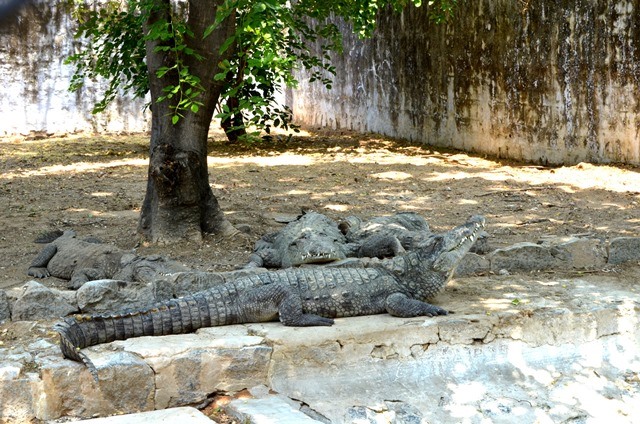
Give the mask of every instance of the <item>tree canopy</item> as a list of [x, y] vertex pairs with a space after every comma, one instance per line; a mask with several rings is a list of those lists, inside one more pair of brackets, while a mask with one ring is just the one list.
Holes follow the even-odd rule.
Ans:
[[[310, 79], [331, 88], [331, 77], [336, 72], [328, 54], [342, 50], [342, 36], [335, 23], [337, 17], [352, 23], [354, 32], [363, 38], [370, 36], [375, 28], [377, 13], [387, 6], [399, 12], [408, 5], [421, 6], [422, 0], [370, 0], [364, 1], [350, 0], [328, 1], [306, 0], [295, 2], [276, 0], [226, 0], [217, 6], [215, 20], [206, 28], [205, 38], [225, 20], [234, 19], [235, 31], [220, 47], [220, 53], [231, 52], [230, 56], [219, 63], [215, 79], [225, 83], [219, 99], [218, 117], [230, 118], [235, 114], [241, 113], [249, 124], [268, 132], [271, 127], [290, 128], [292, 115], [289, 109], [276, 103], [275, 94], [284, 87], [296, 87], [298, 82], [293, 72], [301, 67], [309, 70]], [[203, 103], [198, 98], [203, 89], [198, 76], [193, 74], [183, 60], [187, 55], [203, 61], [188, 44], [185, 39], [194, 35], [187, 21], [188, 2], [171, 2], [170, 20], [155, 22], [145, 34], [142, 26], [155, 9], [168, 6], [164, 0], [111, 0], [97, 8], [83, 1], [74, 0], [73, 15], [80, 21], [77, 36], [89, 40], [78, 52], [66, 60], [77, 67], [71, 85], [72, 90], [81, 87], [85, 79], [100, 77], [109, 81], [103, 97], [93, 108], [96, 113], [104, 110], [112, 100], [124, 90], [142, 98], [149, 90], [148, 74], [145, 61], [145, 40], [170, 41], [160, 48], [173, 55], [175, 61], [157, 70], [157, 77], [161, 78], [173, 70], [179, 75], [178, 84], [167, 83], [163, 95], [153, 101], [178, 100], [173, 103], [171, 118], [174, 124], [189, 111], [197, 112]], [[451, 16], [456, 0], [431, 0], [427, 5], [431, 19], [438, 24]], [[205, 2], [214, 7], [216, 2]]]

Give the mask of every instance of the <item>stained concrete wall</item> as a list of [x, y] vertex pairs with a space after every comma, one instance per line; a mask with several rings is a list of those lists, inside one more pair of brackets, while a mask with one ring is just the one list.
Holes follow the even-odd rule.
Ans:
[[429, 22], [426, 8], [409, 7], [402, 14], [384, 13], [379, 17], [378, 30], [372, 39], [363, 42], [347, 34], [344, 54], [334, 56], [338, 71], [332, 90], [305, 83], [290, 98], [296, 118], [305, 124], [372, 132], [444, 146], [543, 163], [572, 163], [580, 161], [640, 163], [640, 19], [640, 0], [545, 0], [532, 3], [523, 11], [523, 2], [511, 0], [459, 0], [453, 21], [442, 27]]
[[97, 115], [90, 114], [96, 100], [100, 100], [105, 82], [86, 80], [84, 89], [74, 93], [67, 91], [73, 72], [73, 66], [64, 64], [64, 60], [79, 46], [79, 41], [74, 38], [76, 23], [65, 10], [63, 0], [33, 0], [17, 14], [6, 18], [0, 23], [0, 80], [2, 84], [0, 91], [0, 135], [13, 134], [26, 134], [32, 131], [56, 133], [83, 131], [110, 131], [119, 132], [146, 131], [149, 127], [149, 114], [143, 112], [145, 101], [124, 96], [120, 98], [105, 112]]
[[[338, 71], [332, 90], [305, 83], [289, 97], [297, 120], [306, 124], [381, 133], [431, 144], [544, 163], [572, 163], [582, 161], [640, 163], [640, 90], [640, 0], [543, 0], [523, 10], [523, 2], [508, 0], [460, 0], [454, 19], [447, 25], [436, 26], [428, 21], [426, 8], [408, 8], [401, 14], [384, 13], [379, 18], [379, 29], [371, 40], [360, 42], [345, 27], [346, 52], [334, 58]], [[67, 14], [60, 1], [35, 0], [17, 16], [0, 24], [0, 113], [0, 135], [34, 131], [57, 132], [94, 131], [146, 131], [149, 127], [149, 115], [142, 112], [145, 101], [121, 97], [103, 114], [91, 115], [91, 108], [102, 92], [103, 83], [87, 80], [84, 89], [74, 94], [67, 91], [73, 68], [63, 62], [79, 45], [73, 38], [76, 23]]]

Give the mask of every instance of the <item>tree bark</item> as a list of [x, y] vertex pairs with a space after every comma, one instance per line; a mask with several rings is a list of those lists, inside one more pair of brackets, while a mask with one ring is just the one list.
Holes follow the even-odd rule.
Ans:
[[[238, 112], [231, 116], [223, 118], [221, 122], [221, 126], [225, 133], [230, 143], [236, 143], [242, 137], [246, 135], [246, 131], [244, 127], [244, 122], [243, 118], [242, 113]], [[239, 101], [237, 97], [232, 97], [227, 100], [227, 106], [232, 110], [238, 107]]]
[[[140, 216], [139, 230], [150, 242], [169, 243], [184, 239], [201, 240], [203, 233], [232, 234], [237, 231], [225, 217], [210, 187], [207, 160], [207, 141], [210, 124], [222, 87], [213, 77], [219, 72], [218, 64], [224, 58], [219, 55], [220, 46], [234, 31], [234, 19], [228, 19], [215, 31], [206, 38], [201, 37], [206, 28], [214, 22], [216, 9], [224, 0], [189, 0], [188, 25], [195, 35], [186, 43], [205, 59], [199, 60], [192, 56], [182, 57], [183, 65], [188, 66], [191, 74], [199, 77], [204, 90], [199, 100], [204, 104], [196, 113], [186, 112], [175, 126], [171, 121], [172, 112], [170, 100], [157, 101], [166, 85], [178, 85], [177, 73], [168, 73], [162, 78], [156, 77], [156, 71], [163, 66], [172, 66], [177, 60], [170, 52], [156, 51], [161, 42], [152, 40], [146, 43], [146, 55], [150, 84], [152, 121], [147, 189]], [[158, 0], [158, 8], [150, 16], [147, 27], [160, 20], [171, 22], [170, 0]]]

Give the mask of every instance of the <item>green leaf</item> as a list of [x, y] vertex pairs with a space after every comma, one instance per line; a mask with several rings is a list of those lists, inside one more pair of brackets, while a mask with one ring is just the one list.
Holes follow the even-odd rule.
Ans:
[[203, 34], [203, 39], [208, 37], [212, 32], [220, 26], [220, 23], [217, 22], [211, 25], [206, 28]]
[[235, 41], [235, 36], [230, 36], [232, 37], [227, 38], [220, 48], [219, 52], [222, 54], [226, 52], [229, 48]]
[[198, 105], [194, 103], [193, 105], [192, 103], [190, 109], [192, 113], [198, 113], [199, 109], [199, 107]]
[[178, 115], [173, 115], [171, 120], [173, 125], [176, 125], [178, 123], [179, 119], [180, 119]]
[[172, 69], [174, 69], [174, 67], [172, 67], [170, 68], [165, 66], [160, 68], [156, 71], [156, 76], [159, 78], [161, 78], [165, 76], [167, 72], [168, 72]]

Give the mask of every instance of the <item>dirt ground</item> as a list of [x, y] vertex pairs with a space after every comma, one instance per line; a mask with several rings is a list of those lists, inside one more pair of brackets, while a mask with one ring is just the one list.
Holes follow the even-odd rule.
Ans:
[[[365, 217], [379, 216], [400, 211], [415, 211], [424, 215], [435, 230], [445, 230], [462, 222], [473, 213], [487, 216], [491, 247], [499, 247], [522, 241], [535, 241], [545, 235], [588, 234], [605, 238], [628, 235], [638, 236], [640, 226], [640, 169], [627, 167], [584, 164], [555, 168], [548, 168], [504, 161], [391, 140], [377, 135], [362, 135], [345, 132], [303, 133], [288, 140], [284, 137], [268, 144], [228, 145], [219, 133], [211, 136], [209, 157], [211, 185], [230, 221], [249, 230], [248, 234], [230, 240], [207, 236], [202, 244], [193, 243], [165, 246], [148, 246], [136, 233], [138, 215], [145, 191], [148, 151], [148, 135], [110, 136], [25, 137], [0, 139], [0, 282], [0, 288], [19, 286], [29, 280], [25, 270], [42, 246], [32, 242], [39, 234], [52, 229], [75, 229], [81, 236], [92, 235], [125, 249], [136, 248], [140, 254], [161, 253], [199, 270], [228, 270], [245, 261], [255, 241], [263, 234], [282, 227], [274, 218], [297, 214], [303, 209], [311, 209], [339, 218], [353, 214]], [[55, 278], [45, 283], [56, 286]]]
[[[139, 210], [145, 191], [148, 156], [148, 135], [38, 137], [0, 138], [0, 289], [18, 287], [31, 279], [25, 274], [28, 265], [43, 246], [33, 243], [39, 234], [54, 229], [73, 229], [82, 236], [91, 235], [125, 249], [135, 249], [142, 255], [156, 253], [175, 259], [194, 269], [215, 271], [232, 269], [246, 261], [254, 243], [261, 235], [282, 227], [276, 220], [297, 215], [303, 208], [325, 213], [336, 219], [353, 214], [367, 218], [402, 211], [415, 211], [424, 215], [435, 231], [447, 230], [474, 214], [485, 214], [492, 249], [523, 241], [536, 241], [546, 235], [588, 235], [610, 239], [617, 236], [639, 236], [640, 168], [584, 164], [554, 168], [527, 165], [396, 141], [376, 135], [362, 135], [345, 132], [305, 132], [288, 140], [285, 136], [271, 143], [249, 145], [228, 145], [220, 134], [213, 134], [209, 146], [210, 179], [212, 187], [230, 221], [247, 232], [234, 238], [205, 237], [202, 243], [187, 242], [177, 245], [158, 246], [146, 244], [136, 233]], [[0, 347], [27, 343], [35, 338], [55, 339], [48, 323], [35, 327], [29, 323], [8, 323], [0, 326]], [[640, 274], [639, 263], [621, 267], [590, 270], [589, 273], [618, 273], [622, 280], [635, 285]], [[570, 277], [583, 271], [556, 271], [549, 278]], [[52, 287], [65, 287], [62, 281], [50, 277], [42, 282]]]

